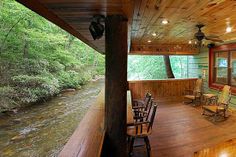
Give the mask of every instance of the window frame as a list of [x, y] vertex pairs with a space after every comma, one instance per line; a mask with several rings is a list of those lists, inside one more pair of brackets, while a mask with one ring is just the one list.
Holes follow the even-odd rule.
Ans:
[[[231, 82], [232, 71], [231, 58], [231, 51], [236, 51], [236, 43], [231, 43], [233, 44], [226, 44], [214, 47], [209, 49], [209, 88], [217, 90], [222, 89], [225, 84], [216, 83], [216, 79], [215, 74], [216, 76], [215, 65], [215, 53], [220, 52], [226, 52], [228, 53], [227, 62], [228, 60], [227, 71], [228, 83], [227, 83], [228, 85], [230, 81]], [[236, 86], [234, 85], [229, 85], [231, 86], [231, 90], [234, 95], [236, 95]]]

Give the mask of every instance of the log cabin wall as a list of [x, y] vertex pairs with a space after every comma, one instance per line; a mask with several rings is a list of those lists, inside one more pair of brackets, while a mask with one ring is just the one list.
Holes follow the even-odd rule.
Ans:
[[184, 91], [187, 89], [193, 89], [194, 83], [196, 80], [196, 78], [192, 78], [190, 79], [176, 79], [156, 80], [151, 80], [133, 81], [129, 81], [129, 89], [131, 90], [133, 99], [143, 99], [146, 92], [150, 92], [155, 100], [160, 101], [164, 101], [169, 100], [171, 101], [178, 100], [182, 99], [183, 94], [184, 96]]
[[[219, 91], [209, 88], [209, 54], [209, 50], [208, 48], [204, 48], [202, 49], [201, 49], [199, 54], [197, 55], [192, 56], [188, 56], [188, 77], [202, 77], [203, 75], [203, 71], [205, 70], [205, 78], [203, 77], [203, 92], [206, 93], [212, 93], [217, 94], [218, 92]], [[230, 106], [236, 109], [236, 96], [234, 95], [233, 94], [231, 101]]]
[[[209, 52], [208, 48], [202, 48], [200, 51], [200, 53], [198, 55], [188, 56], [188, 77], [191, 78], [203, 78], [203, 92], [207, 92], [209, 91], [208, 84], [208, 71], [209, 66], [208, 61], [209, 63], [208, 50]], [[205, 72], [205, 77], [204, 74], [204, 70]]]

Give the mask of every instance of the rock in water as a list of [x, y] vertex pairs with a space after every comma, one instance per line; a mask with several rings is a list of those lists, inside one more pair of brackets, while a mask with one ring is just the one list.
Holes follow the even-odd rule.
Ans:
[[22, 134], [18, 135], [17, 135], [11, 138], [11, 141], [17, 141], [21, 140], [25, 138], [25, 135], [20, 135]]
[[75, 92], [77, 90], [73, 89], [63, 89], [62, 92]]

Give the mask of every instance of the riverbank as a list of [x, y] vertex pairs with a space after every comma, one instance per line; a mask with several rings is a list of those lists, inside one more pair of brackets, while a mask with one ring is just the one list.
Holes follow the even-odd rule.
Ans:
[[104, 79], [99, 80], [90, 82], [89, 84], [85, 85], [79, 90], [72, 92], [66, 92], [44, 103], [39, 103], [26, 108], [24, 108], [17, 113], [6, 114], [0, 116], [0, 134], [1, 138], [0, 143], [0, 156], [13, 157], [17, 156], [26, 157], [32, 156], [37, 157], [41, 156], [56, 157], [78, 125], [80, 121], [100, 91], [104, 86]]
[[33, 78], [26, 78], [24, 77], [19, 80], [15, 80], [15, 81], [12, 86], [6, 86], [0, 87], [0, 113], [5, 112], [11, 112], [15, 113], [22, 108], [23, 108], [43, 102], [47, 101], [51, 99], [56, 96], [66, 92], [73, 92], [82, 88], [82, 86], [90, 82], [91, 81], [96, 81], [100, 79], [104, 79], [104, 76], [100, 75], [98, 76], [94, 76], [94, 78], [88, 80], [84, 80], [84, 81], [74, 85], [62, 87], [58, 84], [58, 80], [54, 78], [54, 81], [45, 81], [45, 78], [38, 78], [38, 81]]

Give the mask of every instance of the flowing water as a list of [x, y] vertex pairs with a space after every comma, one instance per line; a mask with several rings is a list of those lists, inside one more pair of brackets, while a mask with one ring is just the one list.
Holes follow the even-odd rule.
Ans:
[[70, 92], [65, 93], [48, 101], [48, 102], [36, 104], [30, 107], [21, 110], [16, 113], [6, 114], [0, 114], [0, 157], [50, 157], [57, 156], [58, 154], [74, 131], [90, 106], [104, 85], [104, 80], [97, 80], [99, 81], [92, 82], [87, 85], [83, 86], [81, 90]]

